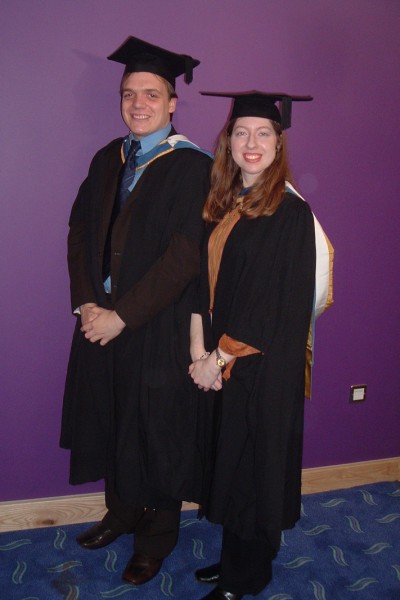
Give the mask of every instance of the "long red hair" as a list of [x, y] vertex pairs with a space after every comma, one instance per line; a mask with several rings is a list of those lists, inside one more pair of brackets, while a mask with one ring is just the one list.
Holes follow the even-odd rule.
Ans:
[[[203, 218], [208, 222], [218, 222], [232, 209], [235, 204], [238, 195], [243, 186], [240, 168], [234, 161], [231, 154], [229, 141], [236, 121], [236, 118], [228, 122], [219, 135], [216, 146], [215, 158], [211, 173], [211, 188], [203, 209]], [[274, 161], [260, 176], [245, 197], [242, 206], [242, 216], [249, 218], [272, 215], [277, 209], [283, 197], [285, 189], [285, 181], [291, 179], [288, 163], [286, 139], [279, 123], [271, 122], [278, 139], [278, 149]]]

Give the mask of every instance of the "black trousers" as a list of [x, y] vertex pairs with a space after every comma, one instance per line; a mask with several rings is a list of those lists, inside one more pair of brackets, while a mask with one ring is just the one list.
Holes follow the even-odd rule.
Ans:
[[267, 542], [260, 540], [242, 540], [228, 530], [224, 528], [223, 535], [221, 557], [221, 567], [219, 585], [223, 590], [242, 595], [248, 594], [255, 595], [261, 592], [272, 579], [272, 560], [276, 557], [276, 553]]
[[134, 533], [134, 552], [154, 558], [162, 559], [166, 557], [173, 551], [178, 539], [180, 522], [181, 502], [162, 494], [156, 490], [146, 490], [146, 501], [134, 506], [125, 504], [119, 499], [110, 486], [106, 485], [105, 499], [108, 511], [103, 519], [103, 523], [112, 530], [122, 533]]

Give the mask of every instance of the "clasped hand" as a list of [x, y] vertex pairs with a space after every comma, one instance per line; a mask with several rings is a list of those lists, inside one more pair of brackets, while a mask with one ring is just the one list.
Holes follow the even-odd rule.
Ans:
[[222, 377], [220, 368], [216, 364], [214, 356], [211, 355], [207, 358], [194, 361], [189, 367], [189, 373], [198, 388], [206, 392], [211, 389], [218, 392], [222, 387]]
[[86, 339], [93, 343], [99, 342], [102, 347], [120, 334], [126, 325], [114, 310], [110, 310], [102, 308], [93, 303], [89, 303], [81, 306], [81, 317], [82, 325], [81, 330], [84, 334]]

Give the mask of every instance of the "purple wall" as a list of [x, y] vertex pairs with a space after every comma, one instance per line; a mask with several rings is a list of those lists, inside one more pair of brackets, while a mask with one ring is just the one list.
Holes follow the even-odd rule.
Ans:
[[[336, 249], [334, 306], [319, 320], [317, 331], [313, 399], [307, 406], [304, 467], [309, 467], [400, 456], [399, 275], [394, 259], [400, 255], [398, 171], [400, 152], [398, 124], [400, 92], [398, 40], [400, 32], [400, 3], [395, 0], [248, 0], [202, 0], [149, 0], [143, 4], [131, 0], [70, 2], [12, 0], [3, 4], [0, 27], [2, 88], [1, 131], [1, 279], [3, 288], [1, 317], [0, 500], [42, 497], [101, 490], [100, 483], [71, 489], [68, 483], [68, 454], [57, 447], [65, 370], [74, 320], [70, 313], [66, 264], [67, 221], [72, 202], [95, 149], [126, 131], [119, 115], [117, 90], [122, 69], [104, 58], [130, 34], [202, 59], [192, 85], [178, 84], [180, 99], [174, 126], [205, 147], [211, 148], [228, 112], [228, 101], [200, 97], [198, 90], [258, 89], [314, 95], [315, 102], [294, 107], [293, 128], [288, 133], [294, 173], [300, 188], [327, 231]], [[348, 403], [350, 384], [368, 384], [368, 401], [355, 406]]]

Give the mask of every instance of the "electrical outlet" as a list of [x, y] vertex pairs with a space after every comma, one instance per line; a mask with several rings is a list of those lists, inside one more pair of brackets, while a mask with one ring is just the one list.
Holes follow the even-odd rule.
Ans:
[[355, 402], [355, 403], [363, 401], [367, 400], [366, 399], [367, 389], [367, 385], [352, 385], [350, 388], [350, 401], [351, 403]]

